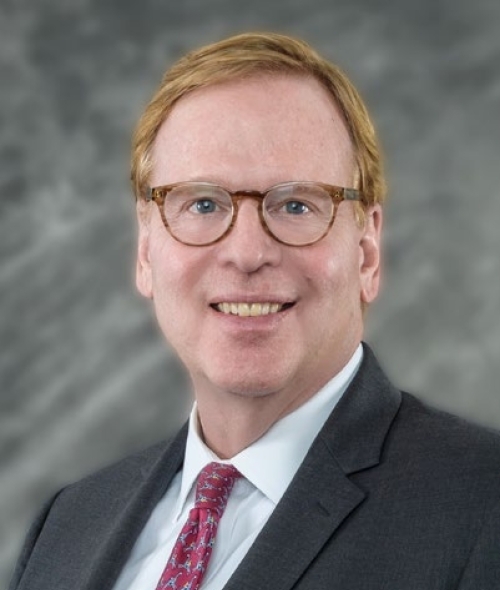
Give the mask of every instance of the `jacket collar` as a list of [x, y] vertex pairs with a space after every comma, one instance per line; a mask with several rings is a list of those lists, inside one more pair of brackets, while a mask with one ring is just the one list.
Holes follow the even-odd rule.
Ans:
[[319, 436], [346, 475], [378, 464], [386, 436], [401, 403], [401, 392], [393, 387], [380, 367], [371, 349], [364, 343], [364, 358], [359, 370], [345, 394], [326, 422]]

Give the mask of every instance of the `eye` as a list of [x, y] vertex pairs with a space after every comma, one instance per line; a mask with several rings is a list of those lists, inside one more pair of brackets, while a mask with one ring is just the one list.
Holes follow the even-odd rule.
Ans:
[[219, 207], [215, 201], [211, 199], [199, 199], [190, 205], [190, 211], [201, 214], [206, 214], [213, 213], [218, 210]]
[[287, 202], [283, 204], [283, 209], [287, 214], [296, 215], [301, 215], [310, 212], [310, 208], [306, 203], [299, 201], [293, 200]]

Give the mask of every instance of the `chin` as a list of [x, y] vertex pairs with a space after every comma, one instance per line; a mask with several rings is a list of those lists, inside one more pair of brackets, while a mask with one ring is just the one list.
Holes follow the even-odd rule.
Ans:
[[283, 389], [289, 381], [287, 378], [288, 371], [282, 371], [270, 370], [260, 366], [257, 371], [248, 371], [248, 365], [239, 371], [232, 370], [230, 374], [224, 372], [210, 371], [207, 375], [208, 381], [218, 389], [222, 391], [243, 397], [254, 398], [265, 397]]
[[232, 379], [219, 380], [219, 389], [237, 396], [244, 397], [255, 398], [268, 396], [283, 388], [283, 384], [281, 380], [272, 380], [268, 378], [264, 381], [262, 379], [262, 375], [260, 378], [250, 379], [244, 379], [240, 378], [231, 380]]

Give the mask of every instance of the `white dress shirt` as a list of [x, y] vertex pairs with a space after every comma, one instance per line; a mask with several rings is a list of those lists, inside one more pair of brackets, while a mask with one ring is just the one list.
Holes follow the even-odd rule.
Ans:
[[233, 464], [244, 477], [236, 481], [218, 528], [216, 541], [201, 588], [205, 590], [219, 590], [224, 586], [248, 551], [284, 493], [306, 455], [314, 439], [353, 378], [361, 362], [363, 346], [359, 345], [348, 364], [314, 396], [301, 406], [275, 423], [262, 437], [228, 461], [220, 460], [204, 443], [199, 435], [196, 404], [191, 411], [183, 469], [174, 478], [165, 495], [153, 511], [147, 523], [139, 536], [113, 590], [155, 590], [178, 536], [195, 501], [195, 483], [199, 473], [204, 466], [213, 461]]

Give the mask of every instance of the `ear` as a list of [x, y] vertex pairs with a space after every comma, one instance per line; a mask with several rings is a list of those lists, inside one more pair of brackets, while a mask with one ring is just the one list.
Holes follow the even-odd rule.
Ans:
[[152, 273], [150, 259], [150, 211], [149, 204], [142, 200], [137, 201], [136, 209], [138, 225], [137, 257], [136, 264], [136, 285], [139, 292], [145, 297], [151, 299], [153, 298], [152, 277]]
[[381, 206], [377, 204], [369, 208], [365, 215], [365, 221], [359, 245], [360, 247], [360, 284], [361, 288], [360, 295], [362, 303], [366, 305], [372, 302], [378, 295], [380, 283], [381, 265], [381, 235], [383, 216]]

